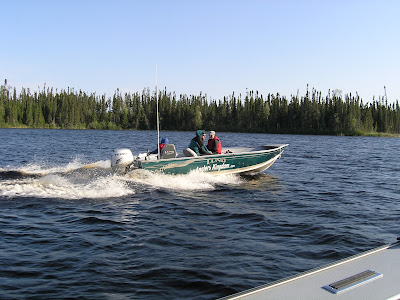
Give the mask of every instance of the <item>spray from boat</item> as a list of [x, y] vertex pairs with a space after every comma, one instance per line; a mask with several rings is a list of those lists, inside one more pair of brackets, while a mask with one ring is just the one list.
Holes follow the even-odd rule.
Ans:
[[229, 175], [216, 177], [209, 174], [195, 172], [185, 175], [177, 175], [159, 174], [143, 170], [137, 170], [126, 173], [115, 172], [111, 167], [111, 160], [103, 160], [88, 164], [83, 162], [79, 157], [66, 164], [49, 166], [46, 162], [34, 163], [29, 163], [20, 167], [14, 168], [7, 167], [0, 170], [0, 196], [7, 197], [27, 197], [69, 199], [96, 199], [115, 198], [127, 196], [135, 197], [136, 193], [144, 193], [156, 190], [164, 190], [172, 192], [188, 192], [202, 190], [204, 191], [218, 189], [222, 186], [232, 186], [241, 184], [242, 180], [239, 176]]

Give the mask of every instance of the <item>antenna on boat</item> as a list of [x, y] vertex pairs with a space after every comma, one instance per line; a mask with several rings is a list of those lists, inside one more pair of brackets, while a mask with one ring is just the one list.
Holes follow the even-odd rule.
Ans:
[[156, 107], [157, 121], [157, 143], [158, 159], [160, 159], [160, 149], [159, 145], [160, 141], [159, 132], [159, 113], [158, 100], [157, 83], [157, 64], [156, 67], [156, 80], [155, 78], [156, 84], [155, 88], [156, 98]]
[[385, 95], [386, 101], [387, 103], [387, 97], [386, 90], [386, 86], [384, 86]]

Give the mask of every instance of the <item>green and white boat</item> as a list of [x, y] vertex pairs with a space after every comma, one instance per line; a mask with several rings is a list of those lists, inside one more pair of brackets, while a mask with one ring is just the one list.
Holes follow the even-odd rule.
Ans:
[[144, 153], [140, 154], [135, 158], [129, 149], [115, 149], [111, 155], [111, 164], [114, 169], [123, 169], [128, 170], [142, 169], [155, 172], [169, 174], [186, 174], [193, 171], [211, 173], [216, 175], [225, 174], [253, 174], [261, 172], [270, 167], [281, 155], [288, 144], [270, 145], [264, 145], [256, 147], [237, 147], [222, 149], [222, 154], [198, 156], [189, 148], [185, 149], [180, 153], [177, 152], [173, 144], [167, 144], [163, 149], [160, 154], [161, 155]]
[[[176, 151], [174, 144], [166, 144], [160, 153], [160, 149], [157, 154], [143, 153], [134, 157], [130, 149], [117, 149], [112, 152], [111, 157], [111, 166], [113, 169], [129, 171], [141, 169], [159, 173], [172, 174], [187, 174], [191, 172], [205, 172], [217, 175], [224, 174], [253, 174], [261, 172], [270, 167], [281, 155], [288, 144], [270, 145], [265, 145], [254, 147], [237, 147], [222, 149], [222, 154], [218, 154], [199, 156], [190, 148], [186, 148], [180, 153]], [[158, 98], [156, 97], [157, 103], [157, 144], [160, 140]], [[156, 85], [156, 94], [157, 96], [157, 83]]]

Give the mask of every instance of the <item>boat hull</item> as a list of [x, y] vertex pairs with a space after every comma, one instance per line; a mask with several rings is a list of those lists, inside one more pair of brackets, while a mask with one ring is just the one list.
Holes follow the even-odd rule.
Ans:
[[285, 278], [251, 289], [218, 299], [221, 300], [264, 300], [271, 299], [275, 300], [284, 299], [339, 299], [343, 300], [364, 299], [384, 299], [391, 300], [400, 299], [400, 289], [398, 284], [400, 276], [400, 242], [398, 241], [389, 245], [384, 245], [326, 265]]
[[275, 146], [264, 146], [257, 150], [245, 152], [231, 153], [191, 157], [184, 157], [172, 159], [151, 160], [147, 161], [146, 160], [138, 162], [138, 167], [150, 171], [168, 174], [186, 174], [192, 171], [205, 172], [217, 175], [224, 174], [235, 174], [239, 173], [248, 174], [261, 172], [270, 167], [281, 155], [284, 149], [288, 145], [279, 145]]

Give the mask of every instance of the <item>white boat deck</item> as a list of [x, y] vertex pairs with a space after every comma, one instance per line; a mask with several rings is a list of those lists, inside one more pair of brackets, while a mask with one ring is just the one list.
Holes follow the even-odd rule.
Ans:
[[[316, 269], [312, 270], [259, 287], [230, 296], [223, 298], [224, 300], [231, 299], [246, 300], [289, 299], [338, 299], [342, 300], [347, 299], [400, 299], [400, 242], [395, 244], [383, 246]], [[376, 272], [376, 277], [356, 280], [355, 275], [359, 274], [368, 270]], [[342, 287], [343, 289], [336, 293], [326, 290], [330, 287]]]

